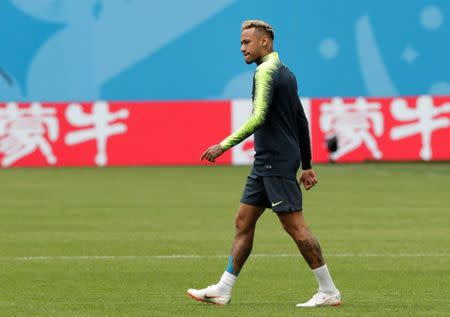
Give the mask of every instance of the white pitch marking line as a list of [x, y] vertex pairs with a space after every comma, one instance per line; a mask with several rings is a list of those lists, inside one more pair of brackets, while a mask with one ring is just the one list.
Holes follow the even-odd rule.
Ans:
[[[217, 258], [228, 258], [230, 255], [191, 255], [173, 254], [173, 255], [127, 256], [94, 256], [96, 255], [88, 256], [33, 256], [11, 257], [0, 257], [0, 261], [35, 261], [58, 260], [65, 260], [69, 261], [80, 260], [147, 260], [170, 259], [194, 259]], [[378, 253], [339, 253], [337, 254], [325, 254], [324, 257], [449, 257], [450, 253], [428, 253], [430, 254], [422, 253], [390, 253], [386, 254]], [[268, 258], [296, 257], [300, 257], [300, 254], [252, 254], [251, 257]]]

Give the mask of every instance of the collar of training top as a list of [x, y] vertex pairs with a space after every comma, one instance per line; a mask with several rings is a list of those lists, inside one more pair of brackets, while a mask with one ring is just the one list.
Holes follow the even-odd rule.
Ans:
[[261, 57], [257, 64], [259, 65], [260, 64], [265, 62], [269, 60], [269, 59], [278, 58], [278, 53], [274, 51], [263, 57]]

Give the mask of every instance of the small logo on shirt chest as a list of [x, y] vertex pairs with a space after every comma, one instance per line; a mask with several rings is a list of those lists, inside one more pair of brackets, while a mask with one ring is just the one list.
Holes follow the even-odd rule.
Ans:
[[268, 169], [272, 169], [272, 165], [269, 164], [264, 166], [266, 167], [264, 168]]

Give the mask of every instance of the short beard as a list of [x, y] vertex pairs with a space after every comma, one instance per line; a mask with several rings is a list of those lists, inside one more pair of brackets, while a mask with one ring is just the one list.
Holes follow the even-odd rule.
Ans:
[[248, 63], [249, 65], [256, 62], [258, 59], [252, 58], [249, 60], [244, 59], [247, 65]]

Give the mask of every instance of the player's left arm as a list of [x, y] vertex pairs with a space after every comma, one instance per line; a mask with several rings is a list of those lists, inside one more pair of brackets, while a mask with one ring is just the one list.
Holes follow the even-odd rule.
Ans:
[[201, 155], [201, 160], [205, 159], [211, 162], [215, 162], [215, 159], [221, 155], [227, 150], [238, 144], [254, 133], [265, 121], [269, 107], [272, 101], [274, 91], [276, 67], [272, 64], [262, 64], [257, 67], [255, 74], [255, 91], [252, 114], [248, 120], [236, 131], [226, 138], [221, 142], [210, 147]]
[[310, 189], [316, 185], [318, 181], [317, 177], [312, 167], [311, 143], [310, 139], [309, 128], [308, 122], [301, 102], [300, 103], [300, 108], [298, 112], [298, 122], [299, 124], [298, 135], [301, 157], [302, 173], [298, 182], [303, 184], [306, 190]]

